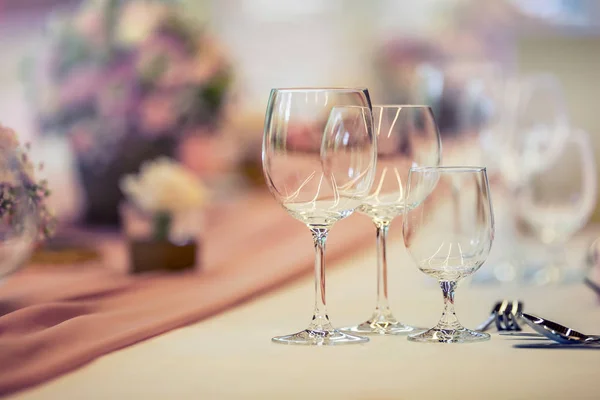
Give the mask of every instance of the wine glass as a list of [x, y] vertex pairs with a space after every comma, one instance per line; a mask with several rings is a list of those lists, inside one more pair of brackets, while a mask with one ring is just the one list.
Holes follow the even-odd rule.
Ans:
[[580, 130], [573, 130], [568, 136], [560, 153], [553, 159], [553, 163], [528, 175], [527, 179], [515, 194], [518, 216], [535, 236], [549, 249], [550, 262], [542, 268], [534, 268], [533, 281], [540, 284], [561, 280], [564, 276], [568, 264], [565, 253], [565, 243], [587, 223], [595, 208], [597, 197], [597, 174], [593, 146], [587, 133]]
[[510, 190], [517, 190], [528, 179], [529, 175], [550, 165], [560, 152], [568, 134], [568, 121], [567, 110], [562, 89], [560, 83], [553, 75], [545, 74], [525, 76], [506, 85], [506, 105], [504, 123], [496, 133], [498, 136], [496, 146], [490, 150], [499, 157], [498, 162], [501, 175]]
[[[544, 169], [556, 157], [563, 145], [568, 131], [568, 117], [561, 84], [555, 76], [548, 74], [534, 74], [536, 75], [514, 76], [499, 80], [492, 90], [496, 113], [490, 124], [480, 132], [483, 153], [490, 178], [498, 190], [494, 191], [495, 212], [497, 217], [496, 234], [496, 244], [488, 259], [489, 268], [479, 273], [475, 279], [479, 281], [486, 281], [492, 279], [505, 282], [513, 281], [528, 274], [525, 260], [530, 257], [528, 246], [524, 245], [527, 239], [518, 228], [518, 217], [514, 206], [516, 194], [531, 174]], [[537, 254], [531, 256], [538, 258]]]
[[272, 338], [275, 342], [291, 344], [316, 345], [329, 345], [367, 342], [367, 338], [345, 333], [333, 328], [326, 311], [324, 254], [327, 236], [334, 223], [350, 215], [360, 205], [371, 189], [376, 161], [376, 138], [373, 132], [370, 98], [367, 89], [323, 88], [300, 88], [296, 89], [272, 89], [267, 107], [262, 156], [265, 179], [272, 194], [290, 215], [306, 225], [312, 233], [315, 249], [315, 305], [312, 320], [307, 329], [294, 334]]
[[29, 257], [38, 237], [38, 221], [35, 205], [31, 199], [34, 184], [30, 175], [19, 158], [23, 155], [3, 147], [0, 151], [0, 280], [14, 272], [24, 264]]
[[431, 108], [427, 106], [411, 105], [377, 105], [372, 107], [378, 151], [375, 180], [370, 193], [357, 210], [372, 219], [376, 229], [377, 247], [377, 296], [375, 310], [368, 320], [356, 326], [346, 328], [342, 330], [366, 334], [404, 334], [414, 331], [414, 327], [403, 324], [394, 317], [388, 302], [387, 257], [386, 240], [391, 221], [403, 213], [408, 175], [411, 166], [436, 166], [440, 164], [441, 150], [441, 140]]
[[490, 251], [494, 235], [494, 221], [486, 169], [482, 167], [417, 167], [410, 169], [403, 227], [404, 243], [409, 253], [421, 271], [437, 279], [443, 292], [445, 308], [440, 320], [436, 326], [424, 332], [408, 337], [410, 341], [455, 343], [485, 340], [491, 338], [488, 334], [467, 329], [460, 324], [454, 310], [454, 292], [459, 281], [477, 271], [485, 261]]

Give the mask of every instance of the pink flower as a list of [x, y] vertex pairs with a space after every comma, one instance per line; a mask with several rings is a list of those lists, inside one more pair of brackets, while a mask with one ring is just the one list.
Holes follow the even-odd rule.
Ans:
[[152, 79], [153, 83], [163, 87], [170, 87], [162, 81], [164, 76], [168, 75], [172, 75], [171, 71], [178, 65], [189, 63], [189, 56], [181, 43], [171, 38], [156, 33], [143, 43], [137, 53], [135, 64], [139, 75], [146, 79]]
[[73, 71], [61, 84], [59, 91], [59, 96], [58, 100], [61, 107], [69, 107], [77, 105], [81, 103], [93, 100], [96, 94], [101, 87], [102, 71], [98, 69], [85, 66]]
[[206, 84], [222, 70], [223, 66], [220, 60], [207, 54], [198, 56], [194, 59], [186, 60], [182, 62], [172, 63], [160, 79], [159, 84], [163, 87], [173, 87], [189, 85], [201, 85]]
[[72, 131], [70, 137], [70, 142], [73, 149], [76, 153], [80, 154], [84, 154], [88, 152], [93, 148], [94, 144], [93, 138], [91, 133], [84, 128], [77, 126]]
[[110, 68], [102, 78], [97, 96], [97, 105], [100, 115], [104, 117], [119, 117], [123, 118], [134, 111], [137, 106], [137, 91], [134, 67], [128, 61], [124, 61], [119, 64]]
[[85, 39], [92, 45], [99, 46], [104, 45], [107, 38], [103, 10], [96, 9], [96, 7], [88, 7], [84, 7], [84, 11], [78, 14], [73, 21], [75, 29], [82, 34]]
[[221, 48], [217, 45], [216, 41], [212, 40], [207, 34], [200, 42], [198, 53], [195, 58], [195, 63], [196, 65], [193, 74], [196, 83], [204, 83], [208, 81], [220, 72], [227, 68], [227, 60]]
[[181, 161], [181, 163], [198, 175], [204, 177], [216, 176], [220, 173], [226, 172], [233, 169], [239, 157], [240, 148], [238, 142], [225, 140], [223, 137], [211, 135], [207, 132], [196, 132], [185, 136], [178, 148], [178, 157]]
[[174, 96], [164, 93], [156, 93], [148, 96], [142, 100], [139, 106], [139, 118], [138, 122], [140, 127], [141, 132], [153, 137], [169, 131], [175, 126], [178, 116], [176, 112], [175, 100]]
[[10, 128], [4, 126], [0, 124], [0, 150], [16, 150], [19, 145], [19, 142], [16, 133]]

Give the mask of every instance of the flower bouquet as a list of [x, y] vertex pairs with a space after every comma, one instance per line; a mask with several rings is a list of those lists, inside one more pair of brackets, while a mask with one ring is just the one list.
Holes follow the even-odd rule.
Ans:
[[7, 275], [21, 266], [27, 260], [36, 244], [51, 236], [54, 230], [55, 220], [47, 206], [46, 201], [50, 193], [46, 180], [36, 180], [35, 175], [36, 168], [29, 158], [28, 152], [29, 145], [21, 146], [14, 131], [0, 124], [0, 277]]
[[114, 224], [118, 222], [118, 205], [123, 198], [118, 183], [121, 176], [138, 170], [144, 161], [163, 155], [174, 157], [181, 139], [198, 135], [213, 135], [221, 117], [231, 80], [230, 67], [221, 51], [205, 32], [186, 19], [175, 3], [157, 0], [89, 0], [84, 2], [75, 14], [53, 20], [50, 32], [50, 45], [44, 86], [38, 107], [41, 131], [66, 135], [74, 152], [87, 202], [85, 222], [95, 224]]
[[15, 132], [11, 129], [0, 124], [0, 152], [2, 156], [0, 160], [0, 219], [14, 218], [19, 208], [17, 202], [26, 201], [28, 210], [32, 212], [36, 225], [36, 241], [42, 241], [52, 236], [54, 232], [56, 222], [53, 214], [47, 206], [46, 201], [51, 194], [46, 180], [35, 180], [35, 170], [44, 168], [42, 163], [36, 167], [28, 157], [29, 144], [21, 146]]
[[132, 273], [158, 269], [175, 270], [190, 268], [196, 265], [197, 243], [203, 224], [202, 211], [208, 197], [207, 192], [196, 177], [180, 164], [170, 159], [164, 157], [143, 164], [138, 175], [129, 175], [122, 178], [120, 185], [128, 201], [121, 207], [126, 234], [129, 238]]

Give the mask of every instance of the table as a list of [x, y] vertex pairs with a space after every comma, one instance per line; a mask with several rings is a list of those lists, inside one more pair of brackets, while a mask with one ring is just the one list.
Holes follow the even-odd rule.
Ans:
[[[107, 355], [78, 370], [35, 388], [12, 395], [11, 399], [211, 399], [233, 398], [260, 399], [303, 398], [386, 399], [471, 398], [475, 399], [600, 398], [600, 352], [584, 349], [519, 349], [512, 346], [530, 341], [494, 334], [490, 342], [455, 345], [410, 343], [403, 337], [374, 337], [368, 344], [333, 347], [298, 347], [271, 344], [270, 337], [306, 328], [312, 309], [313, 281], [308, 277], [217, 316]], [[473, 327], [482, 321], [495, 301], [502, 298], [519, 298], [525, 301], [525, 309], [588, 332], [600, 332], [600, 302], [590, 290], [579, 284], [531, 288], [501, 285], [469, 285], [459, 288], [456, 295], [457, 315], [466, 326]], [[329, 313], [335, 325], [352, 324], [366, 318], [373, 309], [375, 293], [375, 251], [370, 249], [330, 267], [327, 284]], [[390, 293], [392, 308], [400, 320], [428, 327], [434, 325], [442, 309], [441, 293], [433, 281], [421, 274], [409, 260], [397, 239], [390, 246]], [[588, 232], [570, 248], [579, 251], [590, 237]]]

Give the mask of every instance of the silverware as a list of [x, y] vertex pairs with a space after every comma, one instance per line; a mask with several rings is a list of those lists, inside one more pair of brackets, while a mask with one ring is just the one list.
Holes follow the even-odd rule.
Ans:
[[600, 295], [600, 285], [599, 285], [594, 282], [588, 277], [584, 278], [584, 284], [594, 291], [599, 295]]
[[530, 332], [524, 332], [520, 331], [518, 332], [500, 332], [499, 335], [504, 336], [518, 337], [525, 338], [537, 338], [546, 340], [548, 338], [547, 337], [538, 333]]
[[521, 343], [513, 345], [514, 348], [521, 349], [543, 349], [547, 350], [556, 349], [567, 349], [571, 350], [575, 349], [592, 350], [600, 350], [600, 346], [596, 345], [586, 344], [564, 344], [553, 342], [548, 341], [540, 342], [538, 341], [534, 343]]
[[588, 248], [586, 256], [586, 262], [588, 270], [584, 279], [584, 284], [594, 291], [600, 296], [600, 285], [595, 282], [590, 278], [590, 274], [594, 268], [599, 268], [600, 260], [600, 239], [596, 239]]
[[502, 303], [501, 302], [497, 302], [492, 309], [490, 316], [481, 324], [477, 327], [476, 326], [475, 330], [484, 332], [483, 331], [487, 330], [494, 321], [496, 318], [498, 310], [499, 310]]
[[530, 314], [522, 313], [521, 317], [529, 326], [537, 332], [556, 342], [563, 344], [570, 344], [579, 345], [583, 344], [588, 345], [600, 345], [600, 336], [590, 335], [584, 334], [562, 325], [549, 320], [538, 317]]
[[494, 322], [498, 331], [520, 331], [521, 329], [518, 323], [518, 319], [523, 309], [523, 303], [520, 301], [514, 301], [504, 300], [495, 304], [489, 317], [480, 325], [475, 329], [478, 331], [487, 331]]
[[586, 255], [586, 263], [588, 268], [592, 268], [600, 263], [600, 238], [596, 238], [590, 245], [587, 250]]

